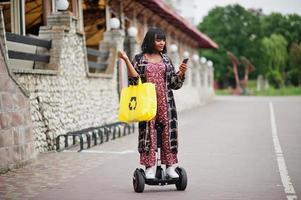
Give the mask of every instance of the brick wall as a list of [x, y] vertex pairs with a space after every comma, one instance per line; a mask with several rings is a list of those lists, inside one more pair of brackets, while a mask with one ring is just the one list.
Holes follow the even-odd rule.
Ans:
[[29, 99], [22, 92], [16, 83], [12, 79], [9, 75], [7, 71], [5, 60], [1, 49], [0, 58], [0, 173], [4, 172], [11, 168], [17, 167], [29, 161], [35, 157], [33, 137], [32, 124], [31, 119]]

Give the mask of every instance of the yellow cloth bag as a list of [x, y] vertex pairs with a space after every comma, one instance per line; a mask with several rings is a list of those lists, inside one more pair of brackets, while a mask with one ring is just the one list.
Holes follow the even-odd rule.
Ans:
[[122, 122], [129, 122], [148, 121], [155, 117], [157, 110], [157, 100], [155, 86], [153, 83], [142, 83], [140, 77], [137, 85], [131, 86], [122, 89], [121, 94], [119, 112], [119, 120]]

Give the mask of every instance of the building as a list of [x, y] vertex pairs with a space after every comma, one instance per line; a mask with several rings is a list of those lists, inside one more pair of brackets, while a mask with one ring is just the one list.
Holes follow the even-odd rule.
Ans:
[[167, 33], [170, 56], [174, 61], [176, 67], [184, 57], [190, 57], [187, 80], [183, 89], [176, 92], [176, 102], [180, 111], [210, 101], [214, 94], [213, 87], [213, 73], [212, 62], [199, 61], [198, 48], [218, 48], [217, 44], [178, 15], [160, 0], [93, 0], [69, 0], [69, 7], [65, 8], [66, 0], [7, 0], [0, 3], [2, 8], [0, 22], [1, 47], [0, 94], [0, 118], [1, 122], [0, 145], [0, 166], [3, 170], [20, 165], [34, 158], [37, 153], [55, 150], [56, 137], [67, 132], [117, 121], [118, 106], [120, 89], [127, 84], [126, 71], [122, 63], [118, 64], [117, 51], [124, 48], [132, 57], [139, 50], [139, 46], [149, 26], [160, 26]]

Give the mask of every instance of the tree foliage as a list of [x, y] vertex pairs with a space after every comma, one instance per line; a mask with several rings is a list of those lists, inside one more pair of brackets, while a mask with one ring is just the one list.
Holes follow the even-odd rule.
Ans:
[[[298, 14], [283, 15], [279, 13], [273, 13], [267, 16], [258, 14], [258, 12], [250, 11], [237, 4], [223, 7], [217, 7], [213, 8], [198, 26], [198, 29], [206, 34], [214, 40], [219, 46], [219, 50], [201, 50], [200, 55], [206, 57], [214, 62], [215, 70], [215, 78], [221, 83], [226, 83], [234, 76], [227, 66], [231, 66], [231, 62], [226, 52], [230, 51], [239, 58], [243, 56], [249, 59], [256, 69], [251, 78], [255, 78], [259, 74], [267, 75], [268, 73], [276, 75], [278, 81], [280, 75], [282, 80], [288, 78], [288, 73], [294, 69], [295, 72], [290, 74], [297, 74], [295, 69], [299, 64], [292, 64], [291, 60], [299, 56], [294, 55], [298, 52], [295, 45], [291, 53], [291, 47], [293, 43], [299, 44], [301, 41], [301, 18]], [[239, 66], [240, 73], [243, 73], [243, 67]], [[294, 61], [294, 63], [298, 63], [300, 61]]]
[[297, 43], [293, 43], [290, 48], [289, 55], [289, 67], [287, 75], [289, 83], [290, 83], [295, 86], [300, 86], [301, 84], [301, 42], [299, 46]]
[[261, 18], [261, 26], [262, 32], [264, 36], [269, 36], [273, 34], [278, 34], [284, 36], [288, 42], [288, 44], [292, 44], [294, 42], [298, 43], [301, 42], [301, 16], [300, 16], [296, 14], [292, 14], [284, 16], [282, 14], [278, 13], [272, 13], [272, 14], [265, 16]]
[[212, 60], [215, 64], [216, 77], [222, 82], [226, 82], [232, 76], [226, 66], [230, 65], [226, 52], [229, 51], [233, 52], [237, 57], [244, 56], [250, 59], [251, 63], [256, 63], [259, 61], [256, 58], [259, 53], [256, 49], [256, 46], [261, 42], [257, 39], [261, 36], [260, 29], [260, 23], [259, 18], [255, 15], [247, 11], [242, 7], [237, 4], [235, 5], [231, 5], [224, 7], [217, 7], [210, 11], [208, 15], [204, 18], [203, 22], [199, 24], [199, 29], [213, 39], [214, 41], [218, 43], [220, 48], [216, 51], [208, 50], [203, 50], [200, 52], [201, 56], [204, 56]]
[[272, 34], [271, 37], [264, 37], [262, 40], [262, 48], [263, 52], [262, 56], [263, 64], [262, 69], [266, 69], [261, 71], [263, 75], [267, 75], [265, 74], [272, 70], [282, 71], [284, 71], [284, 66], [285, 66], [288, 54], [287, 53], [287, 42], [285, 38], [281, 35], [276, 34]]

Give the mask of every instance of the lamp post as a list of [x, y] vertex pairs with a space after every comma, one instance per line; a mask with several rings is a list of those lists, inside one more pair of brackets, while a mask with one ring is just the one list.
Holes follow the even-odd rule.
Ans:
[[56, 0], [56, 7], [58, 11], [66, 11], [67, 10], [69, 6], [69, 2], [66, 0]]
[[213, 62], [210, 60], [208, 60], [207, 63], [208, 67], [211, 67], [209, 68], [213, 67]]
[[201, 60], [201, 64], [205, 64], [207, 61], [208, 60], [204, 57], [201, 57], [200, 62]]
[[129, 36], [132, 37], [136, 37], [138, 32], [136, 27], [132, 26], [130, 27], [129, 27], [127, 31]]
[[119, 29], [120, 27], [120, 22], [118, 18], [111, 18], [110, 21], [110, 27], [113, 29]]
[[170, 46], [170, 50], [172, 53], [176, 53], [178, 49], [177, 45], [175, 44], [171, 44]]
[[192, 57], [192, 58], [194, 62], [198, 62], [199, 60], [199, 56], [196, 54], [195, 53]]
[[190, 54], [189, 53], [188, 51], [184, 51], [183, 56], [184, 58], [188, 58]]
[[138, 54], [138, 51], [139, 47], [137, 43], [136, 38], [138, 32], [136, 27], [134, 26], [132, 26], [127, 29], [128, 36], [125, 41], [125, 48], [127, 51], [128, 54], [132, 59], [137, 52]]

